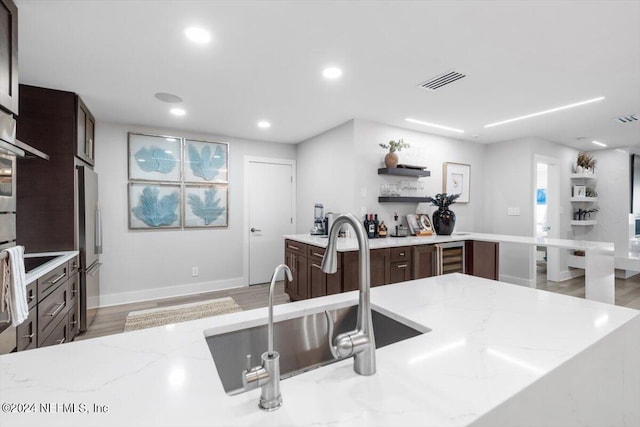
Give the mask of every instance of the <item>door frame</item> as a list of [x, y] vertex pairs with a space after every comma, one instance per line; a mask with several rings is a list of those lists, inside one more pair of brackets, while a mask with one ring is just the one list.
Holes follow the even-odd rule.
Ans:
[[293, 220], [292, 227], [295, 233], [297, 225], [297, 220], [296, 209], [297, 203], [296, 196], [297, 192], [296, 187], [297, 180], [296, 171], [296, 160], [245, 155], [244, 160], [244, 215], [243, 224], [244, 228], [243, 235], [243, 239], [244, 243], [243, 248], [244, 257], [243, 264], [243, 286], [250, 286], [249, 282], [250, 266], [250, 246], [249, 242], [250, 236], [249, 230], [250, 226], [249, 210], [249, 171], [250, 163], [264, 163], [286, 165], [291, 166], [292, 176], [291, 196], [292, 204], [292, 216]]
[[[536, 213], [535, 213], [537, 198], [537, 163], [548, 164], [547, 179], [547, 207], [547, 217], [551, 232], [546, 238], [559, 238], [560, 226], [560, 162], [558, 158], [535, 154], [534, 153], [533, 164], [532, 194], [533, 208], [533, 212], [531, 226], [532, 236], [536, 237]], [[558, 281], [560, 270], [560, 253], [558, 248], [551, 248], [547, 246], [547, 280]], [[536, 286], [537, 273], [536, 270], [536, 246], [532, 246], [530, 256], [531, 263], [530, 268], [533, 286]]]

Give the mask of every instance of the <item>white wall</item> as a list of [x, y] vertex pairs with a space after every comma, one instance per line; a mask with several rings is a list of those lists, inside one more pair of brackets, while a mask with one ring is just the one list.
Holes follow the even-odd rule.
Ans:
[[[153, 129], [100, 122], [96, 127], [96, 171], [99, 175], [99, 196], [102, 210], [104, 239], [101, 274], [100, 306], [193, 293], [247, 284], [247, 279], [243, 277], [244, 201], [244, 155], [291, 159], [295, 159], [295, 146], [291, 145], [246, 140], [164, 129]], [[144, 133], [181, 136], [204, 140], [229, 142], [229, 227], [214, 229], [161, 230], [128, 230], [127, 159], [127, 135], [128, 131]], [[199, 276], [191, 278], [191, 269], [195, 266], [199, 267]]]
[[354, 166], [354, 120], [349, 121], [296, 145], [297, 163], [297, 233], [308, 233], [313, 225], [315, 203], [322, 203], [326, 212], [353, 212], [354, 204], [353, 183], [355, 171]]

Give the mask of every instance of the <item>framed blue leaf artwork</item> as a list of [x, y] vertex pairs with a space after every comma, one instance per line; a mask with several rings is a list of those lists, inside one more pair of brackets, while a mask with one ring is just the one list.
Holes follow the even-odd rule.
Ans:
[[228, 183], [228, 144], [219, 142], [210, 142], [185, 139], [184, 144], [184, 181], [195, 183]]
[[213, 227], [228, 227], [228, 189], [227, 184], [217, 184], [215, 185], [185, 185], [184, 194], [184, 228], [190, 228]]
[[180, 182], [182, 178], [182, 138], [169, 136], [160, 136], [130, 133], [128, 135], [128, 166], [129, 180], [164, 182]]
[[180, 228], [182, 224], [181, 193], [181, 186], [177, 184], [130, 183], [129, 184], [129, 229], [150, 229], [173, 228]]
[[542, 188], [538, 188], [536, 192], [536, 204], [539, 205], [546, 205], [547, 203], [547, 190]]

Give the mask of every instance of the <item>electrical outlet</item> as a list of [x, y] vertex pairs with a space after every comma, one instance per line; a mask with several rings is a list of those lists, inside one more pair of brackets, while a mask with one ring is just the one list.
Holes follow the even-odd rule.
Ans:
[[198, 267], [192, 267], [192, 277], [198, 277], [199, 275], [199, 271]]

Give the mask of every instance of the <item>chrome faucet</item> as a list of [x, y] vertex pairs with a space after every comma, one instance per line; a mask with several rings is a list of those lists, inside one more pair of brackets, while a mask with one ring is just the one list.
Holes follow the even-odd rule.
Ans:
[[251, 365], [251, 355], [247, 354], [247, 368], [243, 372], [242, 377], [244, 389], [249, 390], [261, 386], [262, 388], [259, 404], [259, 408], [269, 411], [277, 410], [282, 404], [282, 399], [280, 391], [280, 356], [278, 352], [273, 350], [273, 296], [275, 284], [279, 271], [284, 270], [289, 281], [293, 280], [291, 271], [288, 266], [282, 264], [277, 266], [273, 274], [269, 290], [269, 305], [268, 336], [268, 350], [261, 355], [262, 365], [253, 367]]
[[328, 243], [322, 263], [322, 270], [326, 273], [337, 273], [337, 239], [341, 226], [346, 223], [351, 225], [355, 232], [359, 247], [359, 300], [356, 329], [352, 331], [340, 334], [333, 340], [334, 321], [329, 312], [325, 311], [329, 332], [329, 342], [331, 353], [335, 359], [354, 356], [354, 371], [361, 375], [373, 375], [376, 371], [375, 348], [375, 339], [372, 326], [370, 299], [370, 259], [369, 244], [365, 229], [358, 219], [351, 213], [339, 215], [333, 223], [328, 238]]

